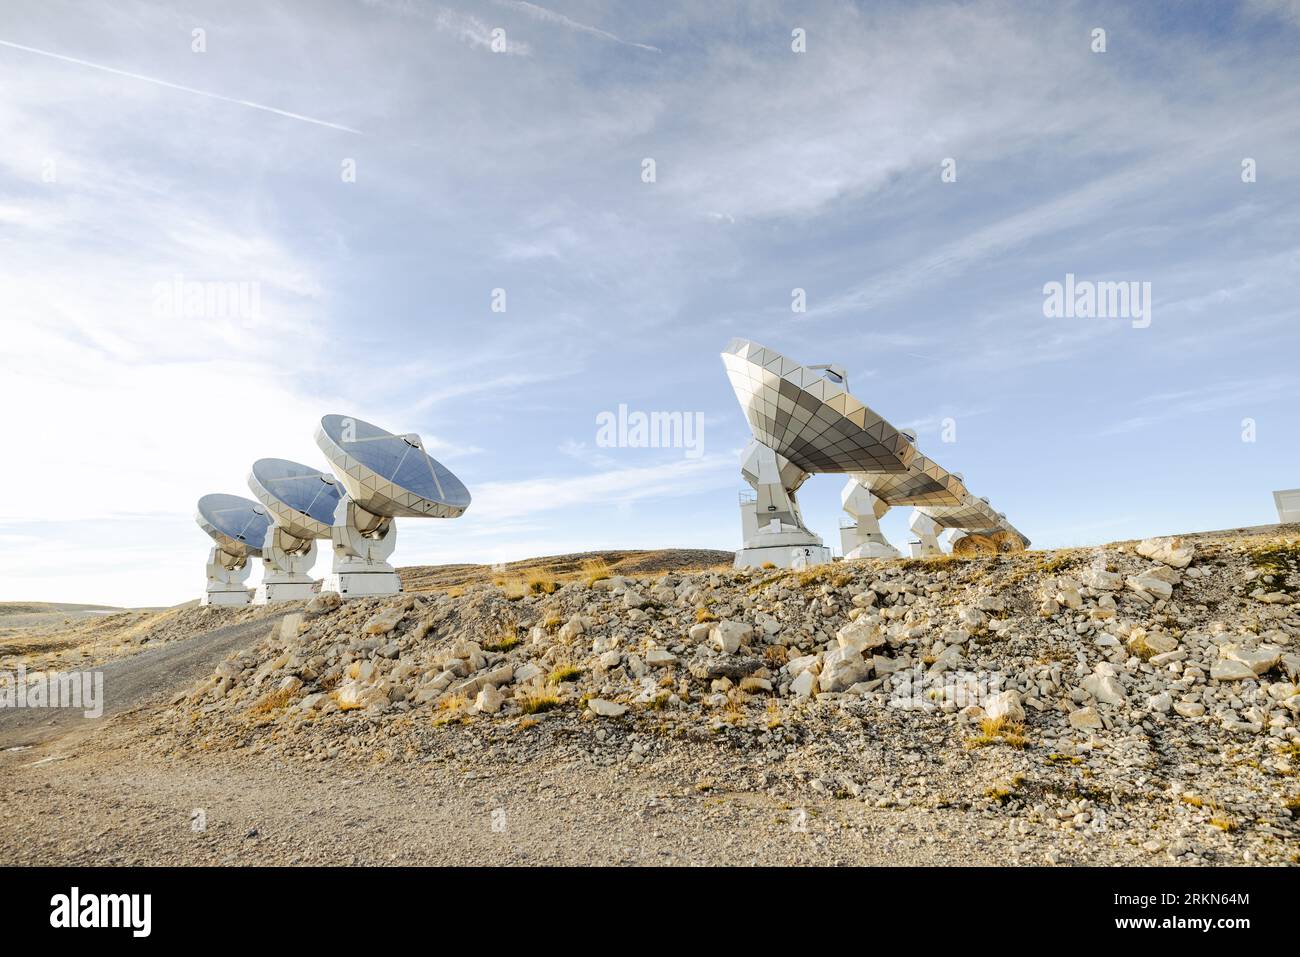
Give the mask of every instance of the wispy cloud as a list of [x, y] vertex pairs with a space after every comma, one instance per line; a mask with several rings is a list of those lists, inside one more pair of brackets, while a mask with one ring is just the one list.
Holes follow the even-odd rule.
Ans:
[[646, 466], [632, 466], [570, 476], [540, 477], [508, 482], [496, 482], [480, 485], [474, 493], [476, 518], [497, 521], [536, 513], [577, 507], [590, 508], [604, 505], [627, 506], [647, 500], [676, 498], [736, 485], [737, 464], [735, 458], [707, 455], [697, 459], [682, 459]]
[[659, 48], [646, 44], [625, 40], [607, 31], [577, 21], [557, 12], [523, 0], [495, 0], [499, 5], [522, 11], [538, 20], [608, 40], [621, 45], [658, 53], [662, 52]]
[[248, 100], [203, 90], [77, 58], [0, 39], [0, 46], [35, 54], [178, 91], [211, 99], [247, 107], [292, 119], [352, 134], [363, 135], [360, 130], [344, 125]]
[[1280, 397], [1300, 395], [1300, 377], [1272, 376], [1259, 379], [1236, 380], [1208, 384], [1199, 388], [1151, 394], [1137, 401], [1136, 408], [1148, 410], [1121, 420], [1097, 433], [1100, 437], [1142, 431], [1172, 420], [1219, 410], [1237, 408], [1248, 418], [1257, 407], [1270, 405]]
[[449, 34], [474, 47], [513, 56], [529, 56], [533, 51], [528, 43], [512, 39], [507, 35], [495, 38], [492, 31], [496, 28], [475, 16], [444, 7], [432, 7], [407, 0], [361, 0], [364, 5], [381, 9], [404, 16], [415, 17], [431, 23], [439, 30]]

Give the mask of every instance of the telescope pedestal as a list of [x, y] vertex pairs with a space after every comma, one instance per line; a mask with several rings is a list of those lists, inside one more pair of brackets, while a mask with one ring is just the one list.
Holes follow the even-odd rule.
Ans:
[[336, 509], [331, 534], [333, 553], [332, 572], [322, 580], [321, 591], [337, 592], [343, 599], [399, 594], [402, 588], [399, 576], [387, 560], [394, 550], [396, 543], [396, 527], [392, 519], [375, 515], [358, 506], [348, 495], [343, 494]]
[[258, 605], [284, 601], [310, 599], [315, 593], [316, 582], [307, 574], [315, 562], [317, 552], [315, 542], [298, 538], [279, 526], [273, 525], [268, 529], [262, 549], [263, 578], [254, 595], [253, 603]]
[[205, 593], [201, 601], [201, 606], [247, 606], [251, 597], [245, 583], [252, 569], [246, 558], [232, 555], [215, 546], [210, 550], [206, 568], [207, 582]]
[[916, 509], [913, 513], [910, 525], [911, 530], [918, 537], [919, 541], [911, 543], [910, 549], [911, 557], [920, 558], [938, 557], [944, 555], [938, 536], [943, 530], [933, 518]]
[[741, 500], [743, 547], [736, 553], [735, 568], [771, 566], [783, 568], [803, 568], [832, 561], [831, 550], [823, 545], [822, 539], [807, 529], [802, 520], [795, 493], [809, 475], [772, 449], [752, 440], [742, 456], [742, 475], [755, 492], [753, 500]]
[[851, 477], [841, 493], [842, 507], [853, 520], [853, 524], [841, 529], [841, 543], [845, 559], [889, 559], [901, 557], [899, 551], [890, 544], [881, 531], [878, 520], [888, 512], [890, 507], [856, 479]]

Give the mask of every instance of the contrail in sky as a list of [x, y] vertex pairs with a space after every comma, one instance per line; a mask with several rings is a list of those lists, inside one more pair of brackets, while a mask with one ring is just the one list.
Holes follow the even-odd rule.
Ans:
[[0, 45], [48, 57], [161, 86], [171, 89], [244, 106], [336, 130], [361, 135], [365, 135], [360, 131], [350, 127], [242, 99], [234, 98], [169, 82], [164, 80], [122, 70], [76, 58], [7, 41], [0, 40]]

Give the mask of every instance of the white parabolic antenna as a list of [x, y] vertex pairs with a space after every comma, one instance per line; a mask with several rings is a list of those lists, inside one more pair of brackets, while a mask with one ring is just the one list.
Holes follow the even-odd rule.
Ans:
[[733, 339], [722, 354], [725, 370], [755, 437], [742, 458], [742, 473], [757, 494], [742, 501], [744, 544], [736, 559], [737, 567], [830, 561], [829, 549], [803, 523], [794, 494], [811, 473], [846, 473], [850, 476], [840, 500], [853, 521], [841, 525], [841, 542], [845, 558], [894, 558], [900, 554], [882, 535], [878, 521], [892, 506], [914, 506], [912, 529], [920, 539], [912, 551], [921, 557], [940, 553], [937, 534], [946, 528], [953, 534], [954, 549], [963, 552], [1025, 548], [1029, 541], [983, 500], [971, 496], [961, 476], [950, 472], [915, 448], [915, 435], [896, 428], [848, 392], [846, 369], [838, 365], [804, 366], [774, 350], [745, 339]]
[[265, 458], [254, 462], [248, 480], [250, 488], [272, 516], [273, 521], [300, 539], [329, 539], [335, 509], [342, 494], [334, 476], [312, 467], [283, 459]]
[[249, 487], [271, 516], [273, 523], [268, 529], [262, 551], [264, 574], [254, 598], [255, 604], [311, 598], [317, 584], [308, 576], [316, 557], [316, 539], [330, 539], [334, 514], [341, 496], [341, 490], [334, 476], [313, 467], [279, 458], [262, 458], [254, 463], [248, 477]]
[[337, 504], [330, 533], [334, 549], [334, 570], [322, 590], [335, 590], [345, 597], [395, 593], [401, 590], [398, 575], [386, 561], [394, 549], [396, 532], [393, 520], [400, 517], [454, 518], [462, 515], [472, 502], [468, 489], [452, 472], [425, 452], [421, 438], [414, 434], [394, 434], [356, 417], [334, 414], [324, 416], [314, 438], [346, 492]]
[[841, 384], [772, 350], [745, 339], [732, 339], [722, 356], [726, 372], [756, 439], [807, 473], [904, 472], [916, 451], [905, 435], [847, 392]]
[[315, 439], [352, 500], [373, 514], [388, 517], [459, 517], [471, 504], [470, 494], [462, 482], [448, 469], [424, 452], [421, 438], [416, 434], [397, 435], [357, 418], [339, 415], [325, 415]]
[[842, 369], [806, 367], [771, 349], [745, 339], [733, 339], [721, 355], [728, 378], [755, 437], [742, 455], [742, 476], [755, 490], [754, 498], [742, 501], [743, 546], [736, 558], [737, 567], [771, 565], [786, 567], [830, 561], [831, 552], [804, 524], [795, 494], [811, 473], [907, 473], [916, 451], [908, 437], [846, 391]]
[[197, 503], [196, 523], [217, 543], [210, 551], [207, 566], [207, 585], [202, 605], [248, 605], [249, 595], [245, 583], [251, 568], [247, 559], [259, 557], [271, 522], [266, 509], [256, 501], [230, 494], [215, 493], [202, 496]]

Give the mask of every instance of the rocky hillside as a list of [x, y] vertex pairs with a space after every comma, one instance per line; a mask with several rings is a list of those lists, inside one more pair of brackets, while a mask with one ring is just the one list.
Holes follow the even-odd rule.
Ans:
[[458, 596], [434, 593], [348, 602], [322, 595], [175, 701], [161, 749], [258, 749], [296, 760], [510, 762], [541, 753], [655, 774], [681, 785], [768, 793], [796, 808], [806, 795], [906, 806], [959, 809], [977, 833], [1039, 858], [1068, 853], [1083, 861], [1295, 862], [1300, 804], [1300, 641], [1300, 539], [1296, 533], [1160, 539], [1090, 549], [966, 559], [839, 562], [806, 571], [673, 572], [646, 578], [590, 570], [584, 580], [545, 584], [514, 595], [494, 583], [473, 584]]
[[669, 571], [697, 571], [731, 567], [735, 553], [706, 549], [656, 549], [644, 550], [597, 551], [536, 558], [496, 565], [466, 564], [404, 567], [397, 569], [406, 592], [443, 591], [459, 594], [468, 586], [478, 584], [494, 584], [507, 593], [517, 595], [537, 588], [586, 579], [598, 568], [602, 573], [632, 576], [657, 574]]

